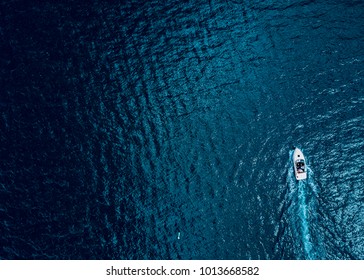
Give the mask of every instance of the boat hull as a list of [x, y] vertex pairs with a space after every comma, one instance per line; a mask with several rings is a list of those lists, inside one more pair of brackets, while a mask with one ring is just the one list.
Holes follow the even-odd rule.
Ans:
[[307, 168], [305, 158], [301, 150], [297, 148], [295, 148], [293, 156], [294, 169], [296, 180], [303, 180], [307, 179]]

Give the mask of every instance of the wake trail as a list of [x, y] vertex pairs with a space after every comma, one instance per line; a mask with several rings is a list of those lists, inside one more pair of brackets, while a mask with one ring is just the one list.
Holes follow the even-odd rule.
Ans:
[[298, 214], [300, 218], [301, 224], [301, 234], [305, 255], [305, 259], [313, 259], [313, 246], [310, 232], [309, 213], [309, 208], [306, 202], [307, 195], [305, 190], [306, 186], [305, 182], [299, 180], [298, 185], [298, 196], [299, 200], [298, 209]]

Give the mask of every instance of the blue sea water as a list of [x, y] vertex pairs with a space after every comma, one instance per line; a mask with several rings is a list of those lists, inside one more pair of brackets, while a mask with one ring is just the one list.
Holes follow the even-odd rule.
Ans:
[[[364, 67], [364, 1], [261, 0], [251, 1], [152, 1], [37, 1], [3, 0], [0, 7], [0, 259], [364, 259]], [[308, 181], [296, 182], [292, 167], [292, 145], [301, 147], [308, 161]]]

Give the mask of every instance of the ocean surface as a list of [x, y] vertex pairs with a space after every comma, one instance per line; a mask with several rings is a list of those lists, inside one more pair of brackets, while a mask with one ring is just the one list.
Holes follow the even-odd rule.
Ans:
[[[259, 0], [201, 1], [196, 0], [136, 1], [41, 1], [3, 0], [0, 6], [0, 259], [316, 259], [364, 259], [364, 1]], [[292, 146], [300, 147], [308, 160], [308, 180], [296, 182], [293, 171]]]

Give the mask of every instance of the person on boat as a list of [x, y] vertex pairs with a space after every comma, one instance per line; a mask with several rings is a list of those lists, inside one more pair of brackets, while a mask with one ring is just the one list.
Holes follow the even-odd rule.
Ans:
[[299, 161], [299, 163], [298, 161], [296, 165], [297, 169], [297, 172], [300, 173], [304, 173], [305, 171], [305, 166], [304, 162]]

